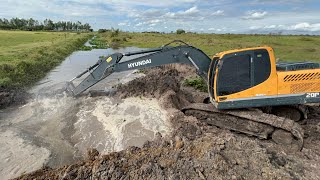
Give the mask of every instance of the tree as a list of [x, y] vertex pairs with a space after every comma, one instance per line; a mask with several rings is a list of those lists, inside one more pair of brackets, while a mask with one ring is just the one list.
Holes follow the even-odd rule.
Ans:
[[185, 30], [181, 29], [177, 29], [176, 32], [177, 34], [181, 34], [185, 33]]
[[63, 31], [92, 31], [91, 27], [88, 23], [82, 24], [79, 20], [75, 23], [70, 21], [61, 21], [55, 22], [49, 19], [45, 19], [43, 22], [39, 22], [39, 21], [32, 18], [27, 19], [13, 18], [9, 20], [4, 18], [0, 18], [0, 29], [9, 29], [7, 30], [14, 29], [27, 30], [31, 31], [36, 30], [45, 30], [52, 31], [50, 30]]

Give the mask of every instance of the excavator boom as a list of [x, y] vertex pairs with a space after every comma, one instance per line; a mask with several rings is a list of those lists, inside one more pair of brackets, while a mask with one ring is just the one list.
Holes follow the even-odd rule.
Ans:
[[[167, 45], [162, 47], [158, 48], [126, 53], [116, 53], [112, 54], [105, 58], [101, 59], [94, 65], [90, 67], [85, 71], [80, 74], [67, 83], [67, 90], [70, 95], [76, 96], [80, 94], [92, 86], [105, 78], [111, 74], [115, 72], [119, 72], [131, 70], [147, 68], [176, 63], [187, 64], [193, 65], [197, 69], [197, 73], [204, 79], [207, 80], [207, 76], [208, 70], [211, 60], [205, 53], [198, 49], [194, 47], [188, 45], [184, 45], [173, 47]], [[73, 81], [88, 73], [90, 74], [78, 85], [76, 87], [73, 83]], [[139, 55], [140, 54], [143, 56], [136, 58], [123, 62], [120, 60], [125, 56]]]

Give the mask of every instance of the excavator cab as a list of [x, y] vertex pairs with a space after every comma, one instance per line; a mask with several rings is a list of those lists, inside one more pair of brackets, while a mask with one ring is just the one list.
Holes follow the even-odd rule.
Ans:
[[272, 91], [271, 87], [269, 88], [263, 88], [263, 91], [259, 90], [259, 93], [255, 94], [253, 88], [261, 84], [265, 86], [271, 85], [268, 83], [264, 84], [267, 81], [272, 78], [271, 74], [273, 69], [274, 62], [270, 62], [275, 59], [270, 58], [269, 51], [273, 51], [270, 47], [260, 47], [258, 48], [253, 48], [249, 49], [228, 51], [218, 54], [214, 56], [209, 68], [208, 78], [209, 92], [210, 96], [215, 103], [215, 104], [226, 101], [232, 99], [242, 98], [246, 98], [254, 96], [260, 96], [268, 94]]
[[295, 105], [309, 103], [320, 103], [320, 88], [319, 84], [320, 76], [320, 70], [319, 63], [312, 63], [308, 62], [300, 63], [286, 63], [276, 64], [273, 48], [265, 46], [260, 47], [236, 50], [222, 52], [215, 55], [209, 67], [208, 78], [209, 95], [212, 103], [219, 109], [232, 109], [254, 107], [281, 106], [286, 105]]

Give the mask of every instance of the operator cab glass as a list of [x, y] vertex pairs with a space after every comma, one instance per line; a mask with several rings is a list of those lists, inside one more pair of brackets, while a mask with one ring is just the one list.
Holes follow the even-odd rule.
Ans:
[[209, 87], [208, 88], [210, 97], [214, 99], [215, 99], [214, 90], [214, 81], [216, 69], [217, 65], [219, 61], [219, 57], [213, 57], [213, 59], [210, 64], [209, 68], [208, 77], [208, 83]]
[[[271, 67], [270, 58], [267, 50], [263, 49], [256, 50], [252, 50], [239, 52], [235, 53], [227, 54], [222, 57], [217, 64], [218, 73], [217, 80], [217, 96], [225, 96], [240, 92], [248, 89], [261, 83], [265, 81], [269, 78], [271, 71]], [[211, 75], [215, 73], [210, 73]]]

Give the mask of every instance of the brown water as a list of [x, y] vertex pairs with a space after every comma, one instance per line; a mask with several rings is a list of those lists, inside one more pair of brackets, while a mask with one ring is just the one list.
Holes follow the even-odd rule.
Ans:
[[[46, 77], [30, 90], [34, 97], [24, 106], [1, 110], [0, 115], [0, 179], [5, 179], [19, 176], [21, 173], [33, 171], [45, 165], [55, 167], [71, 163], [83, 158], [88, 148], [95, 148], [104, 153], [119, 151], [129, 146], [141, 146], [145, 141], [154, 139], [155, 133], [159, 132], [166, 136], [170, 131], [170, 126], [166, 120], [166, 113], [159, 105], [157, 100], [138, 97], [125, 99], [119, 99], [104, 96], [94, 97], [84, 96], [77, 98], [67, 97], [64, 91], [65, 83], [94, 63], [99, 59], [99, 56], [104, 56], [116, 52], [125, 52], [139, 50], [138, 48], [132, 47], [114, 50], [112, 49], [97, 49], [90, 51], [81, 51], [75, 52], [71, 55], [59, 66], [50, 72]], [[108, 90], [116, 84], [127, 82], [135, 78], [144, 75], [128, 71], [129, 72], [115, 73], [90, 89], [93, 90]]]

